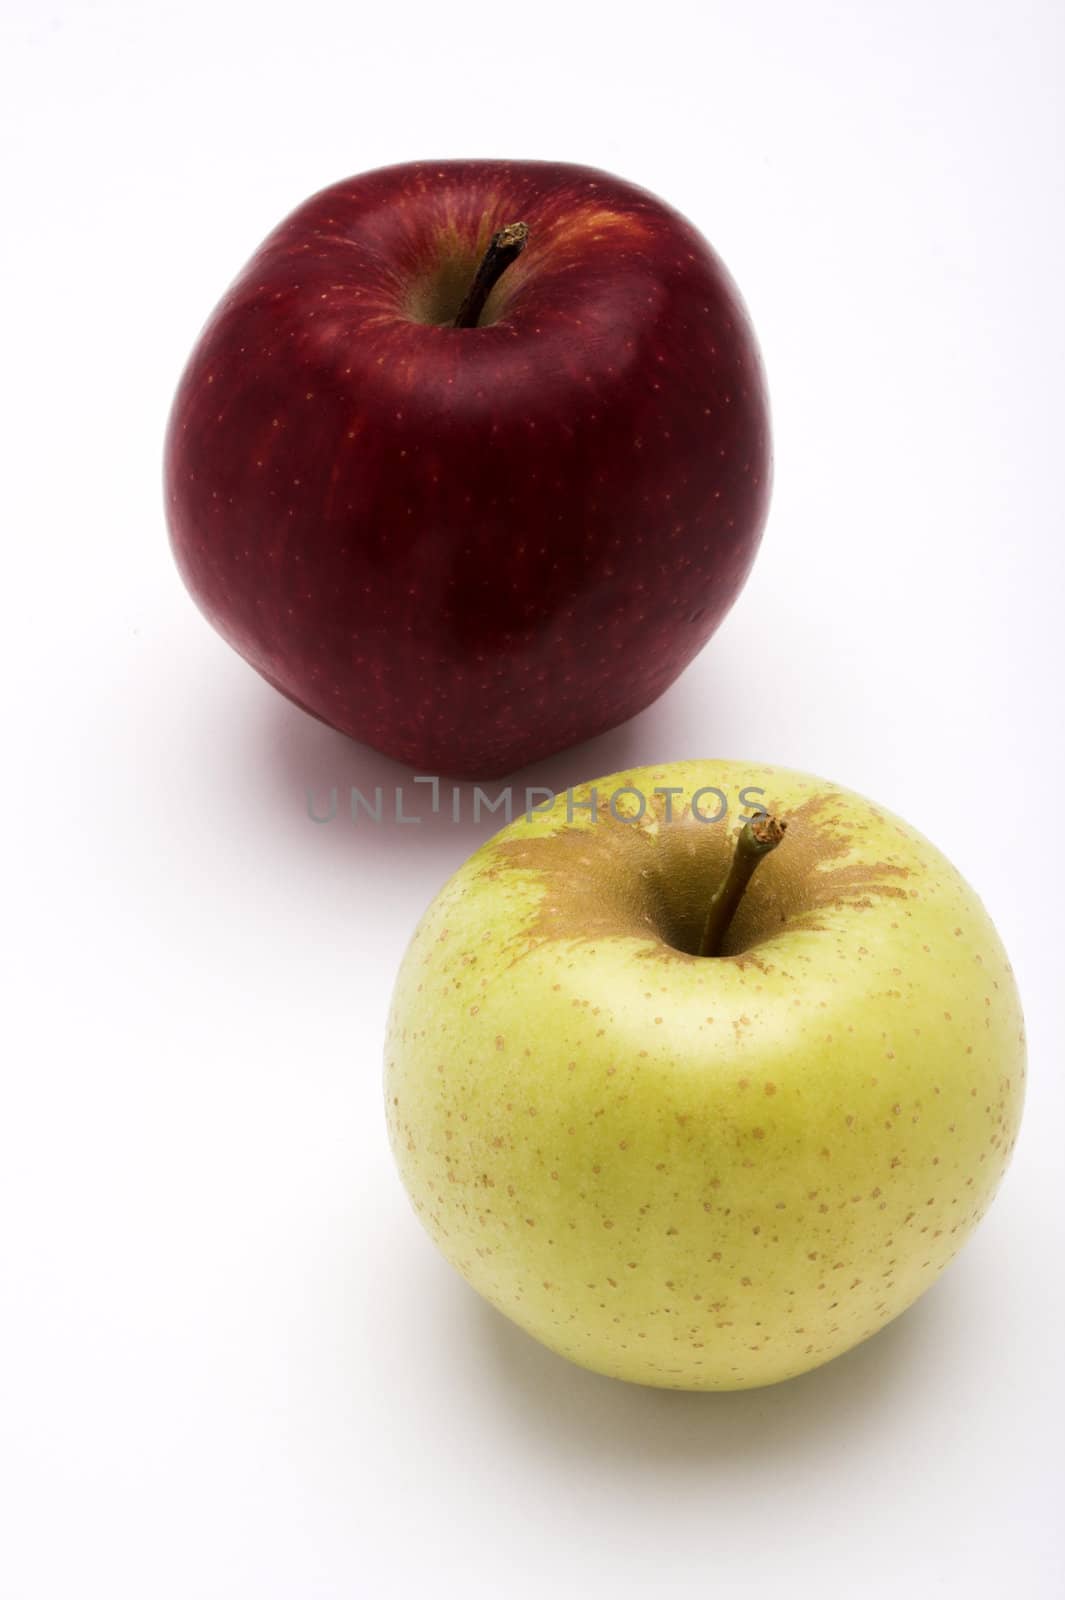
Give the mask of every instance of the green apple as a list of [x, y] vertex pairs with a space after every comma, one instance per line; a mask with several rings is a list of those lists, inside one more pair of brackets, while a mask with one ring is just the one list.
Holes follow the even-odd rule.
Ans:
[[[421, 1220], [447, 1258], [480, 1294], [537, 1339], [576, 1363], [625, 1380], [678, 1389], [731, 1389], [774, 1383], [824, 1363], [881, 1329], [933, 1283], [987, 1209], [1015, 1143], [1023, 1097], [1025, 1054], [1021, 1008], [1007, 956], [977, 896], [945, 858], [915, 830], [871, 802], [825, 780], [781, 769], [719, 760], [647, 767], [599, 780], [502, 829], [454, 875], [420, 922], [397, 979], [385, 1055], [388, 1128], [402, 1178]], [[764, 859], [736, 848], [760, 838]]]

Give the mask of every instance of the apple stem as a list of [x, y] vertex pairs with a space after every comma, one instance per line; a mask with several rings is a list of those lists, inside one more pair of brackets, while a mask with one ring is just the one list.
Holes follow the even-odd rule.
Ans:
[[529, 229], [523, 221], [505, 226], [494, 234], [452, 325], [458, 329], [476, 328], [491, 290], [507, 267], [522, 253], [528, 241]]
[[739, 834], [726, 878], [710, 902], [697, 955], [705, 957], [719, 955], [726, 935], [747, 886], [759, 862], [779, 845], [784, 836], [787, 824], [764, 813], [747, 821]]

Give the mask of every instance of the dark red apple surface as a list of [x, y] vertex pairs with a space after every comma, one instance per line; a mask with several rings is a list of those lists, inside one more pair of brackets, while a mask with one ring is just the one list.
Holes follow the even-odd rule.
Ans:
[[[619, 724], [654, 701], [699, 651], [730, 608], [751, 566], [766, 515], [771, 445], [763, 374], [750, 322], [725, 268], [688, 221], [647, 192], [593, 168], [541, 162], [459, 161], [398, 165], [344, 181], [310, 198], [267, 238], [208, 321], [182, 377], [168, 426], [165, 494], [173, 549], [186, 584], [213, 626], [276, 688], [329, 725], [427, 773], [492, 778]], [[453, 325], [494, 232], [519, 221], [528, 225], [527, 247], [499, 276], [475, 327]]]

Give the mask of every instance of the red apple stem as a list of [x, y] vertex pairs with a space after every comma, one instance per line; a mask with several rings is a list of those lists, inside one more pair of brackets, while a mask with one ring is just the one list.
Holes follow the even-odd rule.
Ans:
[[779, 845], [784, 836], [787, 824], [764, 813], [747, 821], [738, 836], [727, 876], [709, 904], [697, 955], [706, 957], [719, 955], [738, 906], [755, 870], [762, 859]]
[[452, 325], [458, 329], [476, 328], [491, 290], [509, 265], [522, 253], [528, 241], [529, 229], [523, 221], [505, 226], [494, 234]]

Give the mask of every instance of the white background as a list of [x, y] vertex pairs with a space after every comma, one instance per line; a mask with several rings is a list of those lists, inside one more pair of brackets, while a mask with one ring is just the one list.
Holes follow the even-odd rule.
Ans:
[[[331, 1600], [356, 1596], [919, 1595], [1050, 1597], [1061, 1592], [1063, 985], [1061, 806], [1063, 221], [1065, 19], [1054, 1], [582, 5], [526, 0], [362, 7], [357, 0], [162, 5], [5, 0], [2, 25], [4, 204], [2, 377], [7, 999], [0, 1118], [0, 1589], [7, 1600]], [[702, 226], [738, 278], [761, 336], [774, 404], [778, 479], [768, 533], [756, 571], [726, 626], [665, 700], [627, 727], [520, 777], [560, 786], [640, 760], [726, 754], [802, 766], [871, 794], [928, 832], [979, 888], [1015, 961], [1030, 1024], [1031, 1092], [1015, 1163], [980, 1234], [921, 1304], [873, 1341], [814, 1375], [759, 1393], [691, 1397], [620, 1386], [565, 1365], [481, 1305], [423, 1238], [394, 1174], [383, 1128], [379, 1065], [390, 982], [417, 915], [481, 834], [444, 823], [400, 830], [310, 823], [305, 789], [400, 781], [405, 773], [286, 705], [208, 630], [182, 589], [166, 549], [160, 491], [160, 442], [172, 388], [201, 321], [268, 228], [312, 190], [358, 170], [404, 158], [490, 154], [586, 160], [657, 190]]]

